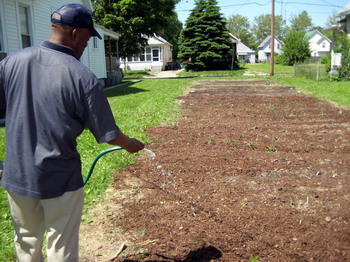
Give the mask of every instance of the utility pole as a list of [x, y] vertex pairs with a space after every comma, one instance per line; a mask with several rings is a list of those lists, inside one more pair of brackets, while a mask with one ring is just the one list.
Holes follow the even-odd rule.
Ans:
[[274, 46], [275, 34], [274, 30], [275, 20], [275, 8], [274, 3], [275, 5], [275, 0], [272, 0], [271, 3], [272, 3], [271, 20], [271, 40], [270, 51], [271, 49], [270, 58], [270, 76], [273, 76], [274, 74]]

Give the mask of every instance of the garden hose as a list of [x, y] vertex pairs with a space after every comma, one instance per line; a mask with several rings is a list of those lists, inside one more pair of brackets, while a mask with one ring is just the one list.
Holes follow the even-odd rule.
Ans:
[[104, 155], [111, 152], [119, 150], [124, 149], [124, 147], [116, 146], [114, 147], [113, 147], [101, 152], [101, 153], [97, 155], [93, 162], [87, 175], [84, 180], [84, 185], [86, 184], [91, 176], [95, 166], [98, 160]]

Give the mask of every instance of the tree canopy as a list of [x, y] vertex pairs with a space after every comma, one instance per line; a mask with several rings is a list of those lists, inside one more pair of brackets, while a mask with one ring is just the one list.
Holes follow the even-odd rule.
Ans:
[[191, 12], [185, 24], [185, 28], [181, 32], [179, 42], [179, 57], [183, 63], [186, 70], [200, 71], [207, 70], [214, 70], [229, 69], [231, 62], [232, 51], [231, 44], [226, 27], [225, 21], [221, 13], [216, 0], [197, 0], [194, 8]]
[[294, 15], [290, 20], [291, 25], [289, 29], [297, 32], [306, 32], [312, 30], [313, 25], [312, 20], [312, 19], [308, 14], [306, 11], [303, 11], [297, 15]]
[[[259, 45], [265, 38], [271, 34], [271, 14], [264, 14], [258, 16], [254, 18], [252, 29], [252, 32], [256, 39], [256, 43]], [[275, 36], [279, 38], [283, 38], [285, 34], [285, 24], [286, 24], [285, 20], [283, 20], [282, 16], [275, 16]]]
[[92, 2], [94, 9], [94, 18], [95, 22], [104, 26], [109, 29], [119, 33], [120, 37], [118, 43], [119, 54], [121, 57], [125, 57], [137, 54], [143, 49], [147, 42], [147, 36], [151, 36], [155, 33], [164, 32], [164, 30], [171, 28], [174, 19], [177, 20], [177, 14], [174, 12], [176, 3], [180, 0], [144, 0], [140, 1], [136, 0], [93, 0]]
[[255, 42], [254, 43], [254, 38], [251, 32], [251, 28], [250, 23], [248, 18], [241, 15], [233, 15], [229, 17], [228, 17], [226, 21], [228, 31], [230, 32], [239, 38], [243, 43], [251, 48], [256, 48], [257, 46]]

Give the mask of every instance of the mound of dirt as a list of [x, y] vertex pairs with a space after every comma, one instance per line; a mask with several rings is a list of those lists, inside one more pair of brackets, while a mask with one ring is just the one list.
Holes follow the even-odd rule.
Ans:
[[326, 102], [295, 92], [292, 88], [277, 86], [263, 80], [251, 80], [243, 81], [230, 80], [220, 81], [202, 81], [192, 88], [189, 94], [181, 98], [183, 117], [176, 125], [155, 127], [149, 130], [149, 136], [155, 142], [148, 146], [157, 155], [153, 158], [142, 155], [139, 160], [125, 171], [116, 174], [114, 204], [120, 206], [120, 210], [106, 214], [109, 225], [124, 231], [117, 238], [122, 238], [128, 247], [113, 261], [223, 261], [227, 262], [252, 260], [259, 261], [350, 261], [350, 111], [338, 108]]

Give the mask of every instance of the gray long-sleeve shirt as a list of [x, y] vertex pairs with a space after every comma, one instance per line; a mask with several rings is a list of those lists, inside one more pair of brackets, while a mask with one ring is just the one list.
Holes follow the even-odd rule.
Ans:
[[0, 110], [6, 107], [6, 153], [5, 168], [2, 180], [2, 186], [8, 191], [29, 197], [42, 199], [57, 197], [68, 191], [73, 191], [83, 186], [80, 157], [76, 148], [76, 138], [81, 134], [85, 127], [89, 128], [99, 143], [107, 142], [117, 137], [120, 133], [101, 85], [95, 75], [81, 63], [77, 59], [74, 52], [71, 48], [45, 41], [41, 45], [24, 49], [7, 57], [0, 62]]

